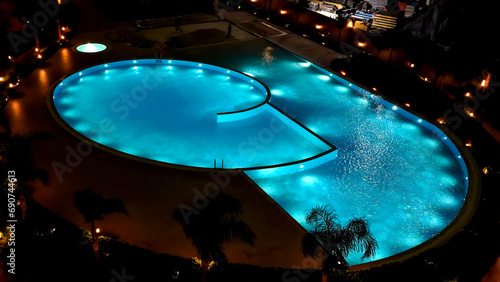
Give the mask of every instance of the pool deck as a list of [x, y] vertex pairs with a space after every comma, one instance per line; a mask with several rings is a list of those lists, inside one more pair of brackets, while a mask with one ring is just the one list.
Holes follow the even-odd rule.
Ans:
[[[236, 244], [227, 244], [226, 251], [229, 261], [273, 267], [301, 268], [306, 261], [300, 251], [300, 243], [305, 230], [264, 193], [243, 175], [213, 174], [162, 167], [123, 158], [95, 148], [90, 154], [78, 154], [81, 142], [57, 123], [47, 108], [46, 99], [52, 84], [60, 78], [86, 66], [108, 61], [135, 58], [154, 58], [155, 54], [161, 53], [166, 57], [171, 57], [172, 51], [167, 42], [193, 42], [188, 34], [211, 29], [211, 39], [203, 39], [203, 45], [215, 45], [259, 39], [259, 34], [250, 32], [241, 27], [239, 23], [256, 20], [253, 15], [242, 12], [225, 12], [222, 21], [206, 21], [182, 25], [183, 33], [176, 32], [173, 26], [137, 30], [128, 22], [110, 22], [92, 9], [87, 0], [75, 0], [85, 17], [94, 19], [79, 26], [76, 36], [22, 82], [17, 91], [18, 97], [11, 100], [4, 111], [13, 133], [30, 130], [50, 132], [55, 138], [51, 141], [44, 142], [35, 163], [48, 171], [52, 179], [52, 185], [45, 187], [39, 183], [34, 184], [32, 196], [43, 206], [83, 228], [89, 228], [73, 204], [73, 192], [91, 187], [103, 196], [123, 200], [130, 215], [112, 214], [97, 224], [102, 230], [120, 237], [122, 241], [157, 252], [188, 257], [194, 257], [196, 253], [179, 226], [170, 217], [179, 203], [193, 205], [208, 183], [217, 183], [225, 193], [231, 194], [241, 200], [243, 208], [243, 217], [257, 235], [257, 244], [253, 247]], [[327, 67], [332, 59], [345, 56], [298, 35], [273, 27], [281, 31], [278, 36], [274, 33], [266, 39], [322, 67]], [[96, 54], [77, 54], [70, 49], [75, 45], [90, 41], [105, 43], [112, 47], [109, 51]], [[135, 47], [126, 41], [131, 38], [135, 40], [140, 38], [155, 43], [149, 48]], [[228, 22], [233, 23], [232, 38], [225, 38]], [[112, 37], [120, 31], [128, 31], [126, 38]], [[54, 167], [64, 167], [67, 171], [57, 176]], [[195, 47], [182, 47], [175, 50], [192, 48], [195, 53]]]
[[[17, 90], [17, 97], [12, 98], [4, 112], [13, 133], [31, 130], [48, 132], [54, 136], [54, 140], [44, 142], [34, 164], [49, 171], [52, 182], [47, 188], [35, 181], [31, 195], [41, 205], [83, 228], [89, 228], [73, 204], [73, 193], [79, 190], [90, 188], [104, 196], [123, 200], [130, 215], [112, 214], [96, 224], [105, 232], [119, 237], [122, 241], [157, 252], [193, 258], [197, 254], [180, 227], [170, 217], [180, 202], [192, 205], [207, 184], [217, 182], [224, 192], [234, 195], [242, 202], [244, 219], [257, 235], [258, 241], [254, 247], [237, 244], [227, 244], [226, 251], [229, 261], [273, 267], [301, 267], [304, 259], [300, 251], [300, 243], [305, 230], [289, 216], [243, 175], [225, 175], [216, 173], [214, 178], [205, 172], [186, 171], [152, 165], [120, 157], [94, 148], [90, 154], [77, 155], [82, 143], [57, 123], [48, 110], [46, 98], [53, 83], [60, 78], [86, 66], [106, 61], [134, 58], [154, 58], [156, 53], [163, 53], [167, 58], [169, 50], [162, 45], [160, 38], [169, 39], [207, 28], [220, 30], [224, 36], [228, 23], [224, 21], [197, 23], [182, 25], [183, 33], [175, 32], [174, 27], [162, 27], [155, 31], [145, 29], [137, 32], [132, 24], [125, 22], [109, 22], [91, 8], [86, 0], [76, 0], [83, 14], [94, 20], [77, 27], [78, 32], [74, 38], [70, 38], [68, 44], [57, 52], [21, 83]], [[160, 43], [150, 48], [133, 47], [125, 42], [112, 42], [108, 36], [115, 31], [129, 31], [135, 34]], [[112, 47], [108, 51], [95, 54], [81, 54], [70, 50], [76, 45], [90, 41], [104, 43]], [[258, 39], [257, 37], [233, 25], [231, 42], [221, 41], [207, 44], [229, 44], [233, 42]], [[53, 167], [65, 170], [59, 177]]]

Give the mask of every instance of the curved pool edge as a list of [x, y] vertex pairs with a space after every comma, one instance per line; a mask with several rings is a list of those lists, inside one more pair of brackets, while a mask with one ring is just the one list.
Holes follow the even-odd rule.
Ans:
[[443, 229], [431, 238], [418, 245], [403, 252], [375, 261], [350, 266], [351, 271], [358, 271], [380, 266], [396, 262], [401, 262], [413, 257], [415, 257], [424, 252], [446, 244], [455, 236], [462, 231], [465, 226], [470, 223], [476, 211], [479, 204], [481, 192], [481, 173], [472, 155], [462, 142], [451, 130], [440, 128], [450, 139], [454, 143], [461, 154], [468, 170], [469, 176], [468, 189], [466, 197], [461, 209], [452, 221]]
[[[393, 263], [402, 262], [406, 260], [417, 256], [424, 252], [446, 244], [468, 224], [474, 215], [479, 203], [481, 192], [481, 176], [480, 171], [472, 155], [464, 145], [459, 148], [463, 156], [469, 171], [469, 184], [467, 196], [459, 212], [449, 224], [436, 235], [420, 244], [397, 254], [381, 259], [359, 264], [349, 266], [350, 271], [360, 271]], [[245, 171], [243, 175], [265, 198], [274, 203], [278, 210], [288, 218], [298, 229], [303, 230], [304, 234], [308, 231], [299, 223], [281, 206], [259, 186]], [[455, 136], [448, 135], [452, 139], [459, 139]]]
[[244, 109], [234, 111], [217, 113], [217, 123], [237, 121], [248, 118], [257, 115], [265, 110], [264, 106], [270, 102], [271, 98], [271, 92], [269, 88], [261, 81], [248, 75], [238, 71], [233, 70], [251, 78], [252, 78], [251, 84], [255, 80], [259, 85], [263, 87], [266, 93], [266, 97], [264, 101], [254, 106]]
[[[466, 198], [460, 210], [455, 218], [441, 231], [433, 237], [416, 246], [405, 251], [383, 259], [351, 266], [350, 269], [354, 271], [361, 270], [383, 265], [394, 262], [399, 262], [415, 256], [425, 251], [442, 245], [446, 243], [462, 229], [471, 220], [478, 205], [481, 188], [481, 177], [479, 169], [471, 154], [461, 141], [451, 130], [428, 119], [408, 108], [401, 108], [406, 111], [422, 119], [435, 126], [449, 137], [462, 156], [467, 168], [469, 176], [469, 183]], [[56, 121], [68, 132], [81, 141], [91, 145], [95, 148], [102, 150], [109, 153], [144, 163], [163, 166], [175, 169], [179, 169], [202, 172], [220, 171], [221, 169], [205, 168], [189, 166], [167, 163], [139, 157], [113, 149], [84, 136], [70, 126], [64, 121], [55, 108], [52, 93], [59, 83], [71, 75], [92, 66], [90, 65], [79, 69], [55, 81], [51, 86], [47, 94], [47, 98], [49, 111]], [[346, 80], [367, 91], [395, 105], [399, 104], [385, 97], [378, 92], [374, 93], [366, 87], [342, 76], [334, 71], [322, 69], [322, 70], [334, 73], [338, 78]], [[248, 176], [244, 174], [249, 180], [277, 206], [280, 207], [281, 211], [287, 214], [288, 218], [301, 228], [305, 233], [305, 229], [296, 221]], [[233, 169], [224, 169], [224, 171], [240, 171], [244, 169], [235, 168]], [[95, 66], [103, 64], [107, 62], [102, 62], [94, 65]], [[262, 169], [267, 167], [259, 167], [253, 169]]]
[[[324, 72], [330, 72], [334, 74], [338, 81], [344, 80], [356, 86], [382, 100], [396, 106], [400, 109], [412, 115], [425, 121], [437, 129], [448, 138], [459, 152], [466, 167], [468, 178], [468, 185], [465, 200], [460, 210], [455, 217], [447, 226], [434, 236], [420, 244], [400, 253], [381, 259], [365, 263], [353, 265], [348, 268], [353, 271], [358, 271], [380, 266], [396, 262], [401, 262], [412, 257], [414, 257], [426, 251], [443, 245], [447, 243], [471, 221], [479, 204], [481, 192], [481, 173], [474, 158], [461, 139], [449, 128], [432, 120], [408, 107], [403, 107], [397, 102], [379, 92], [373, 90], [333, 70], [322, 68], [312, 63], [312, 66]], [[423, 127], [437, 135], [435, 131], [428, 127], [420, 124]], [[308, 61], [295, 54], [294, 55], [303, 60]], [[406, 115], [400, 115], [403, 117], [410, 120]], [[445, 144], [452, 152], [453, 150]], [[370, 99], [375, 100], [371, 96]]]
[[[255, 171], [265, 169], [271, 169], [275, 168], [296, 166], [302, 163], [309, 163], [313, 164], [310, 168], [323, 164], [322, 160], [334, 159], [337, 155], [337, 148], [309, 129], [285, 113], [278, 109], [279, 112], [296, 124], [311, 133], [313, 137], [317, 138], [330, 148], [318, 154], [302, 159], [279, 164], [253, 167], [235, 168], [215, 168], [201, 167], [177, 164], [154, 160], [126, 153], [97, 142], [90, 138], [82, 134], [68, 124], [60, 115], [55, 106], [53, 97], [54, 91], [60, 84], [64, 80], [84, 70], [93, 68], [102, 65], [129, 61], [144, 60], [148, 60], [152, 61], [156, 59], [145, 58], [136, 59], [132, 59], [114, 60], [101, 62], [97, 64], [93, 64], [77, 69], [53, 82], [49, 88], [46, 97], [46, 102], [50, 113], [57, 123], [72, 135], [81, 141], [92, 146], [92, 147], [118, 156], [148, 164], [161, 166], [170, 168], [201, 172], [226, 171], [230, 172]], [[270, 105], [271, 108], [277, 109], [270, 102], [271, 91], [264, 83], [248, 75], [236, 70], [206, 63], [176, 60], [189, 63], [207, 65], [220, 69], [226, 69], [252, 79], [266, 90], [268, 95], [264, 101], [255, 106], [235, 112], [244, 112], [256, 108], [260, 108], [264, 105]], [[176, 59], [162, 59], [167, 61]], [[318, 162], [313, 162], [316, 160], [321, 160]], [[229, 112], [227, 113], [230, 114], [234, 112]]]
[[[472, 219], [479, 204], [481, 192], [481, 174], [475, 160], [470, 152], [465, 146], [462, 140], [449, 128], [432, 120], [410, 108], [404, 107], [394, 100], [377, 91], [375, 91], [330, 69], [325, 69], [311, 63], [311, 65], [323, 71], [334, 73], [339, 81], [344, 80], [357, 86], [376, 98], [380, 99], [396, 106], [403, 111], [408, 113], [426, 122], [437, 129], [448, 138], [459, 152], [466, 167], [468, 178], [467, 194], [460, 210], [455, 217], [447, 226], [434, 236], [418, 245], [399, 253], [382, 259], [350, 266], [350, 270], [354, 271], [358, 271], [380, 266], [396, 262], [400, 262], [416, 256], [426, 251], [443, 245], [447, 243], [465, 227]], [[436, 132], [430, 128], [421, 124], [419, 125], [430, 131], [437, 136]], [[410, 120], [406, 115], [399, 114], [403, 117]], [[452, 152], [454, 150], [445, 144]], [[371, 97], [369, 98], [376, 101], [376, 100]]]
[[[353, 271], [358, 271], [380, 266], [396, 262], [401, 262], [412, 257], [414, 257], [426, 251], [443, 245], [448, 242], [468, 224], [472, 219], [479, 204], [481, 192], [481, 174], [475, 160], [470, 152], [465, 146], [462, 140], [450, 129], [434, 121], [407, 107], [402, 107], [399, 103], [377, 91], [374, 91], [368, 87], [345, 76], [330, 68], [329, 66], [321, 67], [285, 48], [266, 39], [266, 41], [276, 47], [286, 51], [300, 60], [310, 63], [311, 66], [322, 72], [333, 73], [335, 77], [340, 83], [344, 80], [379, 98], [388, 102], [415, 116], [424, 120], [438, 129], [449, 138], [461, 155], [466, 167], [468, 174], [468, 187], [465, 200], [460, 210], [452, 221], [447, 226], [434, 236], [420, 244], [400, 253], [381, 259], [365, 263], [358, 264], [350, 266], [349, 269]], [[256, 183], [254, 184], [265, 193]], [[289, 218], [294, 219], [288, 213]], [[283, 212], [287, 212], [282, 208]], [[301, 225], [297, 223], [305, 230]]]
[[[46, 102], [48, 110], [51, 115], [55, 120], [63, 129], [81, 142], [83, 142], [97, 149], [117, 156], [151, 165], [157, 165], [174, 169], [179, 169], [200, 172], [207, 172], [214, 171], [214, 169], [189, 166], [168, 163], [140, 157], [117, 150], [97, 142], [83, 135], [68, 124], [61, 116], [57, 110], [54, 103], [53, 94], [56, 88], [62, 81], [71, 76], [84, 70], [99, 66], [100, 65], [116, 62], [140, 60], [144, 59], [147, 60], [155, 60], [148, 58], [125, 58], [116, 60], [104, 61], [94, 64], [87, 65], [76, 69], [70, 73], [59, 78], [52, 83], [48, 89], [46, 96]], [[234, 169], [234, 171], [241, 171], [238, 169]]]

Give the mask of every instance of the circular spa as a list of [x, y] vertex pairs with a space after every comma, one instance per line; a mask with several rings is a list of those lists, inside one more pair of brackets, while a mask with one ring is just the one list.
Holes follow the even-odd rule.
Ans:
[[102, 52], [108, 49], [108, 48], [105, 44], [97, 43], [85, 43], [87, 44], [83, 44], [76, 46], [75, 50], [82, 53], [97, 53]]
[[306, 230], [305, 211], [317, 205], [332, 205], [344, 223], [354, 216], [364, 217], [370, 221], [370, 228], [378, 242], [379, 248], [374, 258], [362, 261], [359, 254], [353, 253], [347, 259], [350, 264], [358, 264], [390, 257], [413, 248], [436, 236], [452, 222], [461, 210], [467, 196], [469, 181], [468, 169], [459, 150], [438, 127], [344, 80], [286, 52], [277, 50], [272, 61], [279, 71], [256, 60], [244, 59], [233, 63], [234, 70], [192, 62], [170, 60], [134, 60], [113, 62], [87, 68], [66, 77], [57, 84], [49, 103], [57, 119], [80, 138], [92, 140], [113, 153], [163, 165], [202, 169], [240, 168]]
[[191, 62], [168, 60], [135, 60], [103, 64], [83, 70], [64, 79], [54, 90], [54, 105], [63, 120], [79, 133], [94, 141], [120, 152], [159, 162], [191, 167], [247, 169], [274, 166], [312, 158], [321, 153], [331, 151], [331, 147], [293, 122], [268, 104], [270, 93], [265, 86], [253, 78], [238, 72], [214, 66]]

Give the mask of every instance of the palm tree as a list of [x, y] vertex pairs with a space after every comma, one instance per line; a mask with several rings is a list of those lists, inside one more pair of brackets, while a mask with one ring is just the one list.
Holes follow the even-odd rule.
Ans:
[[92, 243], [94, 251], [95, 257], [98, 258], [99, 256], [99, 251], [98, 238], [95, 223], [96, 220], [102, 220], [105, 215], [113, 213], [121, 213], [128, 214], [123, 202], [120, 200], [111, 198], [105, 199], [101, 196], [96, 194], [90, 189], [85, 189], [74, 193], [74, 203], [79, 212], [85, 216], [85, 222], [91, 223], [91, 227]]
[[[53, 138], [50, 134], [43, 132], [28, 131], [12, 135], [8, 133], [4, 133], [0, 134], [0, 167], [1, 173], [0, 178], [0, 182], [4, 184], [1, 193], [3, 198], [7, 196], [7, 187], [15, 187], [15, 193], [18, 194], [23, 220], [26, 216], [26, 204], [25, 197], [27, 184], [32, 181], [39, 180], [45, 185], [50, 184], [49, 174], [46, 170], [35, 167], [31, 162], [34, 154], [40, 147], [39, 142], [43, 140], [49, 140]], [[16, 179], [15, 184], [7, 185], [9, 182], [9, 175]]]
[[199, 210], [186, 221], [184, 214], [180, 207], [174, 211], [172, 219], [181, 225], [187, 238], [191, 239], [193, 245], [197, 251], [198, 256], [202, 263], [202, 281], [205, 282], [207, 276], [209, 263], [212, 261], [228, 261], [223, 251], [223, 244], [233, 241], [254, 245], [256, 239], [255, 235], [246, 222], [240, 219], [242, 212], [242, 208], [240, 202], [232, 196], [223, 193], [219, 193], [215, 198], [211, 199], [208, 205], [204, 208]]
[[332, 271], [337, 270], [344, 271], [349, 267], [345, 257], [352, 251], [364, 252], [361, 259], [372, 257], [375, 253], [378, 245], [369, 228], [368, 222], [361, 218], [355, 218], [350, 220], [348, 224], [342, 226], [339, 222], [334, 210], [328, 206], [317, 206], [306, 214], [306, 223], [314, 227], [308, 233], [303, 236], [301, 249], [304, 255], [323, 260], [323, 280], [327, 282]]

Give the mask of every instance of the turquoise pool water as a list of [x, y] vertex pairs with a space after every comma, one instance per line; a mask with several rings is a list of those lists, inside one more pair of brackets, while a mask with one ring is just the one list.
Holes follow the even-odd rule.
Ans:
[[192, 167], [209, 168], [239, 168], [246, 169], [278, 165], [308, 159], [330, 150], [331, 146], [310, 133], [268, 104], [268, 89], [253, 78], [237, 72], [205, 64], [171, 60], [158, 63], [154, 60], [130, 60], [99, 65], [71, 75], [58, 85], [54, 91], [54, 104], [61, 117], [74, 129], [88, 138], [117, 151], [157, 161]]
[[[458, 151], [442, 132], [432, 125], [346, 81], [315, 66], [283, 50], [263, 45], [254, 57], [248, 56], [229, 62], [227, 66], [251, 76], [227, 76], [226, 70], [180, 65], [169, 70], [164, 59], [160, 69], [149, 61], [131, 61], [97, 66], [69, 76], [54, 91], [54, 104], [61, 117], [78, 132], [96, 141], [119, 151], [155, 160], [188, 166], [213, 167], [213, 159], [224, 160], [224, 167], [252, 168], [271, 165], [286, 165], [271, 168], [244, 170], [252, 179], [296, 220], [305, 227], [304, 216], [306, 211], [317, 205], [330, 205], [335, 208], [342, 223], [356, 215], [367, 218], [380, 247], [374, 260], [388, 257], [413, 247], [436, 235], [452, 221], [462, 207], [467, 191], [468, 182], [466, 167]], [[218, 122], [217, 113], [242, 110], [264, 104], [266, 98], [265, 87], [256, 87], [251, 78], [258, 79], [271, 90], [271, 104], [287, 115], [283, 116], [266, 108], [229, 122]], [[146, 89], [146, 98], [127, 101], [122, 95], [130, 94], [138, 87]], [[347, 259], [350, 264], [362, 263], [359, 254], [352, 253]], [[162, 79], [153, 90], [155, 72]], [[330, 149], [332, 154], [319, 157]], [[303, 130], [301, 125], [313, 132]]]

